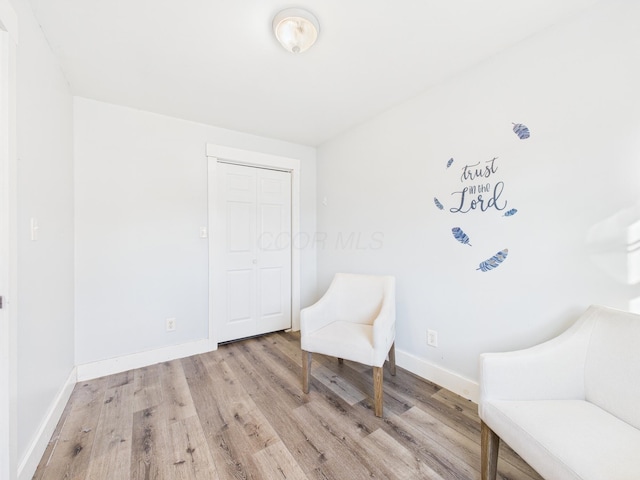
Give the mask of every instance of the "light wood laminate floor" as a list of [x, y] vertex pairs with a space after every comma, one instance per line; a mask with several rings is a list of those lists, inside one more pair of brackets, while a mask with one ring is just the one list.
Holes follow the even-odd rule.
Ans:
[[[372, 410], [373, 392], [371, 368], [347, 361], [340, 365], [336, 359], [314, 354], [310, 394], [304, 395], [301, 389], [301, 352], [297, 333], [278, 333], [221, 346], [217, 351], [160, 364], [77, 384], [33, 479], [39, 480], [86, 479], [96, 480], [223, 479], [334, 479], [338, 480], [379, 479], [480, 479], [480, 428], [477, 405], [399, 368], [394, 378], [385, 368], [384, 389], [384, 419], [375, 418]], [[504, 444], [500, 448], [499, 477], [506, 480], [532, 480], [541, 478]]]

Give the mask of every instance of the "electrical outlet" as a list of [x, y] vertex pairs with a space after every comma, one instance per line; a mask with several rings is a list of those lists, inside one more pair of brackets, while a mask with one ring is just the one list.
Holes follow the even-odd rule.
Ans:
[[176, 319], [174, 318], [167, 318], [166, 321], [166, 331], [168, 332], [177, 330], [176, 329]]
[[438, 347], [438, 335], [437, 331], [428, 329], [427, 332], [427, 344], [430, 346], [434, 347]]

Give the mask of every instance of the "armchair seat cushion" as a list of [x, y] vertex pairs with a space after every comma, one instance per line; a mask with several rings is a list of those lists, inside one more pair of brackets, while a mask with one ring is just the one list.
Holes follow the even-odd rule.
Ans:
[[314, 332], [301, 338], [301, 348], [305, 351], [316, 352], [321, 351], [326, 355], [345, 359], [368, 365], [381, 366], [386, 355], [386, 351], [382, 353], [382, 362], [375, 362], [375, 352], [372, 348], [373, 340], [373, 329], [371, 325], [341, 321], [334, 321]]
[[622, 480], [637, 480], [640, 476], [640, 463], [637, 456], [640, 451], [640, 431], [594, 404], [583, 400], [532, 400], [528, 401], [506, 400], [493, 400], [485, 402], [483, 412], [485, 420], [516, 451], [545, 478], [557, 480], [601, 480], [611, 478]]

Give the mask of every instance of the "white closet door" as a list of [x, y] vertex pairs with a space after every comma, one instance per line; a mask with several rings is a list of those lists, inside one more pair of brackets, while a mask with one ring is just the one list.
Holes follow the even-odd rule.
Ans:
[[291, 328], [291, 178], [289, 172], [278, 171], [218, 162], [218, 179], [216, 204], [217, 212], [217, 251], [214, 255], [214, 309], [219, 329], [218, 341], [223, 342], [279, 330]]

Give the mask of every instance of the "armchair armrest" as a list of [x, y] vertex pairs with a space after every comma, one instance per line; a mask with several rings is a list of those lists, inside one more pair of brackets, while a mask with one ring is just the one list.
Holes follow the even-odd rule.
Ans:
[[512, 352], [498, 353], [485, 353], [480, 356], [480, 399], [479, 403], [481, 418], [483, 403], [488, 400], [527, 400], [550, 399], [585, 399], [584, 372], [587, 349], [594, 323], [594, 310], [588, 310], [570, 329], [551, 340], [527, 349]]
[[373, 327], [373, 344], [374, 348], [388, 348], [395, 339], [395, 327], [396, 313], [395, 309], [396, 305], [395, 298], [395, 279], [390, 279], [386, 289], [382, 305], [379, 313], [372, 323]]
[[330, 298], [332, 290], [330, 286], [323, 296], [315, 303], [301, 310], [300, 314], [301, 330], [304, 334], [310, 334], [324, 327], [335, 320], [335, 308]]

